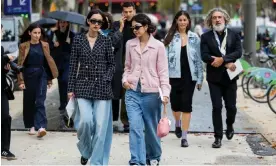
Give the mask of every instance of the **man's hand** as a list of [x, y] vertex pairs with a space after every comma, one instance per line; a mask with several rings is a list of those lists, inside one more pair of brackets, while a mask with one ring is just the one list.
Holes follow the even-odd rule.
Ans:
[[11, 62], [12, 60], [13, 62], [14, 58], [12, 55], [8, 55], [8, 59], [9, 58]]
[[214, 60], [211, 65], [214, 67], [220, 67], [223, 63], [224, 61], [222, 57], [217, 57], [213, 56], [211, 57], [215, 59]]
[[227, 68], [231, 71], [235, 71], [236, 69], [236, 65], [233, 63], [228, 63], [224, 66]]
[[54, 42], [54, 46], [57, 47], [59, 46], [59, 42]]
[[4, 69], [9, 71], [11, 69], [10, 64], [6, 64], [8, 65], [4, 66]]
[[126, 17], [123, 16], [120, 20], [120, 29], [119, 29], [121, 33], [123, 30], [124, 26], [126, 18]]

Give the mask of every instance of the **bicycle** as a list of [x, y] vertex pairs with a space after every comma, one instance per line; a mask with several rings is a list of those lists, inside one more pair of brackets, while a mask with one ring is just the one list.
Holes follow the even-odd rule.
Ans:
[[276, 79], [276, 72], [270, 69], [264, 68], [256, 68], [258, 69], [253, 69], [247, 76], [249, 77], [247, 82], [246, 85], [247, 93], [250, 98], [255, 101], [259, 103], [267, 103], [266, 96], [268, 95], [268, 91], [271, 85], [269, 84], [272, 80]]
[[268, 91], [267, 100], [269, 107], [272, 111], [273, 112], [276, 114], [276, 79], [275, 79], [271, 81], [269, 90]]

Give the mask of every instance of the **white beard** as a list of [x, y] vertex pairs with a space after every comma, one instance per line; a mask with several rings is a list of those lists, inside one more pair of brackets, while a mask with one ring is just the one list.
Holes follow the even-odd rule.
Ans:
[[225, 24], [222, 24], [218, 25], [213, 25], [213, 29], [218, 32], [220, 32], [224, 30], [225, 26]]

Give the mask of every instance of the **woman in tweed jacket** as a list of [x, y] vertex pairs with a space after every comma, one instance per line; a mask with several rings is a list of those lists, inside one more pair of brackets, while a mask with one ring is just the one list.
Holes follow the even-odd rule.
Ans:
[[81, 159], [81, 164], [85, 165], [90, 158], [91, 165], [108, 165], [113, 129], [112, 131], [112, 100], [113, 96], [112, 91], [111, 82], [115, 68], [114, 56], [112, 50], [112, 43], [109, 38], [99, 33], [100, 28], [104, 29], [107, 27], [107, 23], [103, 13], [99, 10], [91, 10], [87, 17], [86, 22], [87, 26], [89, 26], [89, 31], [75, 36], [72, 46], [69, 74], [68, 96], [69, 98], [74, 95], [77, 99], [80, 115], [80, 120], [77, 131], [79, 141], [77, 145], [82, 156]]

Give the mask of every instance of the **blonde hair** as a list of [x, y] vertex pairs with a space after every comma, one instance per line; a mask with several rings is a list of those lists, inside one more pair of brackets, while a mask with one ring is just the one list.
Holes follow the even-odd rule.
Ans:
[[230, 17], [226, 10], [221, 8], [214, 8], [209, 11], [205, 20], [205, 25], [206, 23], [207, 27], [212, 29], [212, 16], [214, 12], [221, 12], [224, 16], [226, 26], [230, 21], [231, 18]]

